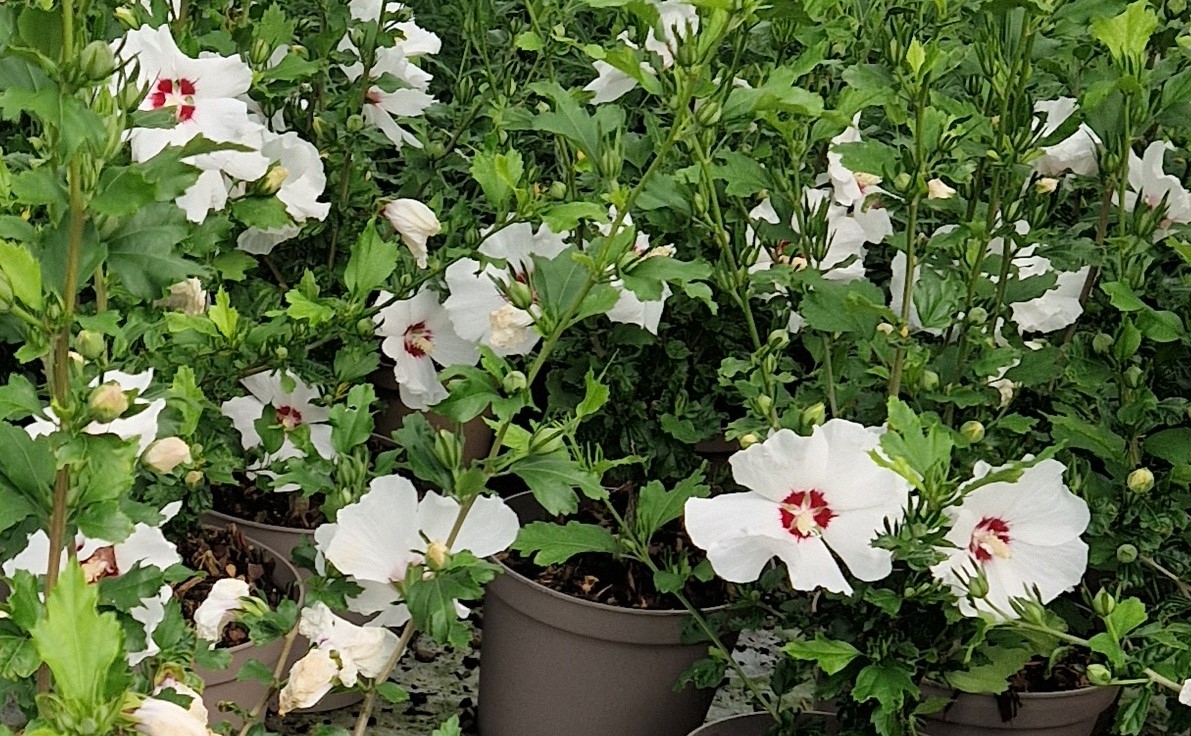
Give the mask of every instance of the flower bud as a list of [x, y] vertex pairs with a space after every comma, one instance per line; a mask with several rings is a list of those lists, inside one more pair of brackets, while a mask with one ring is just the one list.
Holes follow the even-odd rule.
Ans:
[[263, 39], [257, 38], [253, 43], [250, 50], [249, 57], [254, 66], [259, 67], [264, 66], [268, 61], [273, 51], [271, 45]]
[[140, 23], [130, 7], [126, 6], [121, 6], [115, 10], [114, 14], [118, 21], [124, 26], [129, 29], [135, 29], [139, 27]]
[[1129, 564], [1137, 560], [1139, 556], [1139, 552], [1136, 546], [1130, 543], [1126, 543], [1119, 546], [1116, 551], [1116, 555], [1118, 562], [1125, 564]]
[[75, 337], [74, 343], [76, 350], [84, 359], [93, 360], [102, 356], [105, 349], [105, 340], [101, 333], [91, 330], [82, 330]]
[[936, 371], [928, 370], [924, 371], [920, 380], [920, 386], [923, 390], [930, 391], [936, 390], [940, 384], [940, 378]]
[[524, 390], [527, 386], [527, 377], [523, 372], [514, 370], [508, 373], [502, 380], [502, 388], [506, 393], [511, 395]]
[[197, 488], [204, 481], [205, 477], [201, 471], [197, 470], [191, 470], [185, 475], [184, 480], [185, 485], [192, 490]]
[[904, 172], [898, 174], [894, 179], [893, 184], [896, 190], [904, 192], [904, 191], [908, 190], [912, 182], [910, 175]]
[[511, 281], [506, 288], [506, 295], [510, 303], [518, 309], [527, 310], [533, 305], [533, 294], [531, 289], [526, 283], [519, 281]]
[[279, 164], [273, 164], [263, 177], [254, 182], [253, 190], [257, 193], [263, 196], [270, 196], [275, 194], [279, 191], [289, 176], [288, 170], [283, 166]]
[[129, 400], [119, 385], [113, 382], [109, 382], [96, 387], [91, 393], [88, 403], [88, 408], [96, 420], [102, 423], [108, 423], [120, 417], [129, 407]]
[[446, 155], [447, 151], [445, 144], [439, 140], [431, 140], [425, 146], [425, 153], [432, 159], [441, 159]]
[[564, 199], [567, 195], [568, 190], [565, 182], [559, 181], [555, 181], [551, 183], [548, 192], [550, 199], [560, 200]]
[[1107, 667], [1101, 664], [1092, 664], [1087, 666], [1086, 675], [1089, 683], [1095, 686], [1105, 686], [1110, 685], [1113, 679], [1113, 674]]
[[622, 154], [613, 148], [609, 148], [601, 152], [600, 159], [600, 172], [606, 179], [616, 179], [620, 174], [622, 168], [623, 162]]
[[703, 127], [711, 127], [718, 123], [722, 117], [722, 107], [716, 100], [708, 99], [701, 102], [695, 113], [695, 119], [698, 124]]
[[96, 40], [86, 45], [79, 56], [79, 66], [84, 78], [91, 81], [100, 81], [108, 78], [116, 70], [116, 59], [107, 42]]
[[1101, 588], [1094, 597], [1092, 603], [1092, 607], [1096, 614], [1102, 617], [1106, 617], [1110, 615], [1116, 607], [1116, 601], [1113, 595], [1105, 589]]
[[1093, 337], [1092, 344], [1093, 350], [1098, 354], [1105, 354], [1110, 350], [1114, 342], [1112, 336], [1106, 333], [1100, 332]]
[[1043, 177], [1034, 182], [1034, 189], [1036, 193], [1043, 195], [1053, 193], [1057, 188], [1059, 183], [1058, 179], [1051, 177]]
[[989, 592], [989, 584], [983, 574], [979, 574], [972, 577], [968, 584], [968, 593], [971, 598], [976, 599], [981, 599], [987, 596]]
[[967, 319], [969, 323], [977, 325], [984, 324], [988, 319], [988, 311], [982, 307], [977, 306], [972, 308], [967, 315]]
[[803, 409], [800, 415], [800, 421], [803, 427], [809, 428], [823, 424], [826, 419], [826, 408], [823, 402], [818, 402]]
[[285, 361], [288, 357], [288, 348], [285, 346], [279, 346], [273, 350], [275, 357], [279, 360]]
[[982, 441], [985, 436], [985, 427], [980, 421], [970, 420], [961, 425], [960, 432], [969, 442], [974, 444]]
[[754, 398], [752, 403], [759, 415], [768, 416], [773, 407], [773, 400], [770, 396], [762, 394]]
[[742, 449], [747, 448], [761, 441], [757, 435], [753, 433], [748, 433], [739, 438], [739, 443]]
[[364, 121], [362, 115], [358, 114], [353, 114], [348, 117], [346, 123], [346, 128], [349, 133], [355, 133], [361, 131], [364, 126]]
[[403, 242], [414, 256], [419, 268], [426, 268], [428, 263], [427, 241], [442, 232], [442, 225], [433, 211], [425, 204], [415, 199], [402, 198], [387, 203], [381, 212], [401, 237]]
[[1141, 385], [1142, 369], [1138, 366], [1134, 365], [1129, 367], [1125, 372], [1124, 376], [1125, 382], [1130, 388], [1136, 388]]
[[1153, 488], [1155, 480], [1153, 473], [1147, 468], [1138, 468], [1131, 472], [1127, 479], [1127, 486], [1129, 490], [1137, 494], [1145, 494]]
[[790, 340], [788, 330], [782, 329], [771, 331], [767, 339], [767, 345], [772, 350], [784, 350], [789, 344]]
[[375, 326], [373, 320], [364, 316], [358, 320], [356, 324], [356, 330], [358, 335], [365, 338], [373, 336], [375, 333]]
[[937, 177], [927, 181], [928, 199], [950, 199], [958, 192]]
[[444, 569], [450, 561], [450, 550], [446, 545], [437, 541], [429, 543], [426, 553], [426, 559], [431, 569], [436, 571]]
[[894, 333], [895, 329], [893, 325], [887, 322], [882, 322], [878, 324], [876, 330], [880, 333], [888, 336]]
[[168, 437], [152, 443], [142, 456], [142, 462], [151, 469], [161, 473], [169, 473], [180, 464], [188, 464], [192, 462], [190, 447], [186, 442], [177, 437]]

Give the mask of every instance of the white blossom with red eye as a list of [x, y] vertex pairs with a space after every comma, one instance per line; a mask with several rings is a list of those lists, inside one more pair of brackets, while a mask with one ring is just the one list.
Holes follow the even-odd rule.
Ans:
[[775, 556], [785, 562], [791, 583], [796, 590], [824, 589], [845, 594], [852, 591], [836, 558], [859, 580], [876, 581], [892, 572], [891, 552], [873, 547], [871, 543], [887, 525], [901, 520], [910, 489], [906, 480], [875, 463], [869, 453], [878, 447], [881, 431], [837, 418], [815, 428], [810, 437], [802, 437], [787, 429], [778, 430], [765, 441], [734, 454], [730, 459], [735, 480], [750, 490], [743, 493], [729, 493], [706, 499], [690, 499], [685, 506], [685, 525], [693, 543], [706, 551], [715, 573], [732, 583], [756, 581], [766, 564]]
[[[1044, 604], [1080, 583], [1087, 566], [1088, 546], [1079, 538], [1089, 523], [1090, 513], [1086, 503], [1070, 491], [1063, 481], [1064, 465], [1056, 460], [1045, 460], [1025, 470], [1016, 482], [993, 482], [970, 491], [959, 506], [947, 510], [953, 524], [945, 539], [954, 546], [937, 550], [947, 558], [931, 569], [933, 574], [959, 597], [958, 606], [966, 616], [988, 615], [997, 619], [1014, 615], [1010, 599], [1031, 597], [1036, 589]], [[973, 601], [965, 598], [971, 578], [981, 573], [988, 583], [988, 596]], [[981, 461], [974, 469], [975, 479], [983, 478], [993, 469]]]
[[438, 294], [428, 289], [423, 289], [411, 299], [392, 301], [392, 294], [382, 293], [377, 304], [388, 304], [373, 318], [377, 325], [377, 334], [383, 336], [382, 351], [394, 361], [394, 377], [398, 384], [402, 402], [411, 409], [423, 410], [446, 398], [448, 393], [437, 376], [435, 365], [475, 365], [480, 358], [476, 343], [464, 339], [458, 335], [445, 308], [439, 303]]
[[[270, 464], [305, 456], [287, 435], [302, 425], [309, 429], [310, 441], [320, 456], [331, 460], [336, 454], [331, 443], [331, 426], [327, 423], [330, 409], [313, 403], [321, 396], [318, 389], [305, 383], [295, 375], [287, 371], [285, 375], [292, 381], [292, 390], [287, 390], [282, 372], [274, 371], [269, 373], [257, 373], [240, 381], [251, 393], [247, 396], [236, 397], [222, 403], [221, 412], [232, 420], [234, 426], [241, 433], [242, 445], [245, 450], [260, 446], [262, 441], [254, 423], [268, 412], [272, 412], [275, 424], [283, 428], [287, 434], [280, 449], [248, 468], [253, 471], [264, 471]], [[286, 487], [276, 490], [290, 490]]]
[[1128, 181], [1129, 189], [1125, 194], [1126, 209], [1133, 211], [1139, 199], [1148, 207], [1152, 209], [1165, 205], [1164, 216], [1155, 235], [1155, 240], [1165, 237], [1171, 225], [1191, 223], [1191, 193], [1186, 190], [1178, 177], [1164, 173], [1164, 153], [1174, 147], [1167, 141], [1155, 141], [1146, 148], [1143, 156], [1139, 157], [1131, 151], [1128, 169]]

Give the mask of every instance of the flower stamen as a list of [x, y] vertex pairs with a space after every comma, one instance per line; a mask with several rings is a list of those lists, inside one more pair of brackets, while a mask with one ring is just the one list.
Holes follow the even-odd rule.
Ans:
[[1009, 525], [1003, 519], [992, 517], [984, 517], [977, 525], [973, 531], [969, 547], [969, 554], [980, 563], [987, 563], [995, 557], [1003, 559], [1008, 559], [1012, 557], [1011, 541]]
[[830, 508], [822, 491], [812, 489], [808, 491], [793, 491], [779, 504], [782, 526], [799, 540], [821, 535], [836, 515]]

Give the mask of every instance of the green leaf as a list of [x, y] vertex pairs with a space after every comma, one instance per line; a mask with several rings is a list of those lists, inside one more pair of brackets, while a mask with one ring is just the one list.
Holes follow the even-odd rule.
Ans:
[[886, 178], [892, 178], [898, 170], [899, 160], [897, 150], [890, 146], [875, 140], [867, 140], [858, 142], [843, 143], [832, 146], [832, 151], [841, 154], [842, 164], [850, 170], [858, 173], [862, 172], [876, 175]]
[[890, 662], [866, 665], [858, 674], [852, 693], [852, 698], [858, 702], [865, 702], [871, 699], [876, 699], [884, 711], [899, 711], [904, 704], [906, 694], [912, 695], [918, 694], [918, 688], [913, 679], [913, 671], [906, 668], [905, 664]]
[[477, 600], [483, 596], [483, 586], [494, 577], [498, 568], [493, 564], [479, 560], [466, 551], [453, 553], [446, 568], [438, 571], [432, 577], [424, 577], [421, 567], [412, 567], [405, 581], [406, 600], [412, 619], [419, 630], [427, 632], [435, 641], [461, 648], [467, 645], [471, 638], [471, 629], [459, 619], [455, 606], [456, 601]]
[[608, 387], [602, 383], [595, 375], [593, 370], [589, 369], [585, 377], [585, 395], [582, 401], [576, 407], [576, 416], [581, 419], [595, 414], [607, 403], [610, 393]]
[[264, 230], [279, 229], [293, 224], [286, 210], [285, 204], [275, 197], [245, 197], [232, 201], [231, 211], [234, 217], [245, 226], [258, 228]]
[[330, 408], [329, 422], [332, 426], [331, 440], [335, 451], [344, 454], [350, 454], [353, 449], [366, 443], [371, 436], [373, 428], [373, 421], [370, 407], [375, 398], [374, 390], [370, 384], [364, 383], [352, 387], [346, 403], [336, 404]]
[[1166, 461], [1174, 465], [1191, 463], [1191, 428], [1172, 428], [1155, 433], [1144, 441], [1143, 446], [1147, 453]]
[[598, 222], [606, 219], [608, 213], [606, 208], [591, 202], [568, 202], [549, 208], [541, 214], [542, 220], [553, 232], [560, 232], [574, 230], [582, 220], [586, 220]]
[[221, 254], [215, 257], [211, 264], [225, 281], [243, 281], [247, 271], [257, 266], [257, 260], [243, 251], [233, 250]]
[[431, 736], [462, 736], [462, 731], [458, 714], [452, 716], [438, 728], [434, 730]]
[[300, 291], [292, 289], [285, 294], [285, 299], [290, 305], [286, 310], [286, 314], [293, 319], [308, 321], [312, 327], [329, 322], [335, 315], [335, 310], [329, 306], [313, 301]]
[[988, 658], [988, 663], [972, 666], [965, 671], [951, 672], [946, 675], [947, 682], [954, 688], [969, 693], [997, 695], [1008, 688], [1008, 678], [1017, 673], [1032, 658], [1032, 653], [1029, 649], [992, 646], [981, 648], [980, 652]]
[[767, 171], [755, 158], [735, 151], [728, 151], [719, 157], [722, 162], [713, 167], [714, 176], [726, 182], [726, 194], [736, 197], [746, 197], [772, 188], [772, 183]]
[[499, 214], [507, 211], [510, 197], [519, 184], [524, 173], [523, 158], [517, 150], [511, 150], [507, 153], [479, 153], [474, 157], [470, 171], [473, 177], [480, 185], [487, 199]]
[[26, 305], [36, 311], [43, 308], [43, 290], [41, 266], [26, 247], [0, 241], [0, 269], [10, 282], [15, 296]]
[[399, 704], [408, 701], [410, 697], [409, 693], [403, 688], [393, 682], [383, 682], [377, 684], [375, 688], [378, 695], [387, 702], [391, 704]]
[[1055, 441], [1065, 443], [1068, 447], [1088, 450], [1105, 459], [1117, 460], [1125, 454], [1126, 440], [1107, 427], [1091, 424], [1074, 416], [1049, 416], [1052, 426], [1052, 436]]
[[98, 590], [87, 584], [81, 568], [75, 562], [67, 565], [47, 600], [45, 618], [39, 621], [32, 631], [37, 650], [52, 672], [57, 694], [64, 700], [90, 710], [97, 710], [106, 699], [104, 689], [110, 668], [122, 657], [123, 632], [114, 614], [97, 612]]
[[706, 498], [710, 493], [710, 487], [704, 481], [703, 473], [701, 469], [690, 476], [679, 481], [672, 490], [667, 491], [660, 481], [651, 481], [641, 488], [635, 517], [635, 527], [639, 538], [647, 542], [665, 525], [682, 517], [686, 502], [692, 498]]
[[1118, 602], [1106, 620], [1118, 637], [1124, 636], [1143, 624], [1148, 618], [1144, 604], [1137, 598], [1129, 598]]
[[796, 660], [813, 661], [828, 675], [833, 675], [843, 670], [862, 653], [855, 647], [847, 642], [828, 639], [821, 634], [816, 634], [814, 641], [792, 641], [781, 648], [784, 653]]
[[364, 300], [375, 290], [386, 283], [396, 268], [399, 258], [398, 244], [382, 239], [377, 232], [374, 221], [370, 221], [361, 233], [352, 249], [351, 256], [344, 272], [345, 283], [351, 296], [358, 300]]
[[598, 161], [601, 136], [601, 132], [595, 118], [590, 115], [573, 99], [568, 91], [555, 82], [539, 82], [529, 85], [532, 90], [554, 102], [553, 111], [539, 114], [533, 119], [532, 126], [534, 130], [557, 134], [571, 141], [593, 162]]
[[1146, 309], [1147, 305], [1139, 299], [1129, 286], [1119, 281], [1102, 283], [1100, 288], [1109, 296], [1111, 304], [1122, 312], [1132, 312]]
[[1111, 18], [1093, 18], [1091, 22], [1091, 32], [1093, 37], [1107, 47], [1115, 61], [1122, 63], [1129, 61], [1139, 61], [1143, 59], [1151, 36], [1158, 26], [1158, 17], [1149, 9], [1147, 0], [1139, 0], [1129, 5], [1123, 13]]
[[726, 119], [745, 117], [755, 117], [757, 113], [768, 112], [781, 112], [808, 117], [816, 117], [824, 111], [824, 103], [821, 96], [797, 85], [798, 70], [786, 67], [779, 67], [773, 71], [763, 84], [755, 88], [733, 87], [724, 105], [723, 114]]
[[571, 521], [564, 526], [548, 522], [539, 521], [530, 523], [521, 529], [511, 548], [527, 556], [533, 553], [533, 563], [541, 567], [564, 562], [578, 554], [593, 552], [613, 554], [619, 551], [619, 544], [611, 532], [601, 526]]
[[57, 212], [68, 208], [68, 195], [63, 182], [51, 166], [42, 166], [30, 170], [24, 171], [12, 177], [11, 185], [12, 193], [23, 204], [51, 206]]
[[18, 373], [14, 373], [9, 377], [8, 384], [0, 387], [0, 420], [21, 419], [39, 414], [43, 408], [43, 404], [34, 385], [24, 376]]
[[235, 679], [240, 682], [258, 682], [267, 686], [273, 685], [274, 681], [273, 673], [271, 669], [257, 659], [253, 658], [243, 664], [237, 673]]
[[1153, 692], [1150, 688], [1136, 688], [1133, 692], [1133, 697], [1123, 704], [1118, 710], [1115, 725], [1115, 732], [1123, 736], [1136, 736], [1141, 733], [1150, 716], [1150, 703]]
[[12, 487], [32, 502], [48, 505], [49, 494], [55, 475], [55, 459], [47, 438], [43, 437], [35, 439], [22, 429], [7, 423], [0, 423], [0, 474], [10, 482]]
[[1167, 343], [1176, 341], [1182, 338], [1185, 333], [1183, 321], [1176, 313], [1164, 310], [1160, 311], [1148, 308], [1137, 316], [1137, 326], [1141, 333], [1151, 340], [1161, 343]]
[[[109, 167], [104, 170], [99, 183], [99, 194], [90, 202], [90, 207], [97, 212], [112, 217], [125, 217], [156, 201], [156, 188], [151, 182], [147, 181], [139, 167]], [[176, 125], [176, 120], [170, 125]]]
[[215, 297], [215, 305], [208, 309], [207, 315], [223, 337], [230, 339], [235, 336], [238, 328], [239, 316], [238, 312], [230, 303], [230, 297], [224, 289], [220, 288]]
[[574, 513], [578, 507], [578, 499], [573, 489], [580, 488], [588, 497], [598, 497], [602, 491], [597, 476], [581, 467], [564, 450], [556, 453], [530, 456], [519, 460], [511, 466], [510, 471], [522, 479], [527, 485], [543, 508], [553, 515]]
[[187, 261], [175, 253], [175, 247], [190, 232], [183, 212], [171, 202], [158, 202], [142, 208], [135, 214], [107, 240], [109, 266], [129, 291], [143, 299], [159, 298], [167, 286], [200, 272], [198, 265]]
[[36, 672], [42, 662], [32, 639], [17, 626], [10, 621], [0, 619], [0, 678], [7, 680], [18, 680], [30, 677]]

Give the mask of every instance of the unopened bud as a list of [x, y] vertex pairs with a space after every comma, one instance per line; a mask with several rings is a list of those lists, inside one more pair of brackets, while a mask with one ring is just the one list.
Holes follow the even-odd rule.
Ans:
[[800, 415], [800, 421], [803, 427], [808, 429], [823, 424], [826, 419], [826, 408], [823, 402], [818, 402], [803, 409]]
[[1127, 479], [1127, 486], [1130, 491], [1139, 494], [1145, 494], [1153, 488], [1155, 480], [1154, 475], [1148, 468], [1138, 468], [1130, 473]]
[[1116, 607], [1116, 601], [1113, 595], [1105, 589], [1101, 588], [1094, 597], [1092, 603], [1092, 607], [1096, 614], [1102, 617], [1106, 617], [1110, 615]]
[[555, 181], [551, 183], [548, 192], [550, 199], [561, 200], [567, 196], [567, 185], [561, 181]]
[[969, 442], [974, 444], [982, 441], [985, 436], [985, 427], [980, 421], [970, 420], [961, 425], [960, 432]]
[[254, 66], [260, 67], [265, 65], [269, 59], [273, 50], [270, 44], [263, 39], [259, 38], [253, 42], [249, 55], [249, 57]]
[[264, 196], [270, 196], [277, 193], [288, 178], [289, 173], [285, 167], [279, 164], [273, 164], [265, 175], [255, 182], [253, 187], [254, 191]]
[[187, 487], [193, 490], [200, 486], [204, 480], [205, 476], [200, 470], [191, 470], [184, 476], [184, 482]]
[[1142, 370], [1139, 366], [1134, 365], [1129, 367], [1125, 372], [1124, 378], [1127, 385], [1132, 388], [1136, 388], [1141, 384]]
[[920, 380], [920, 385], [923, 390], [930, 391], [936, 390], [940, 384], [940, 378], [936, 371], [930, 370], [924, 371]]
[[748, 433], [739, 438], [739, 443], [742, 449], [749, 447], [760, 442], [760, 438], [756, 434]]
[[1110, 685], [1113, 679], [1113, 674], [1107, 667], [1101, 664], [1090, 664], [1086, 670], [1086, 676], [1090, 684], [1096, 686], [1106, 686]]
[[947, 184], [941, 179], [935, 178], [927, 181], [928, 199], [950, 199], [958, 192]]
[[1105, 354], [1110, 350], [1114, 342], [1113, 337], [1106, 333], [1100, 332], [1095, 335], [1092, 340], [1092, 346], [1094, 351], [1098, 354]]
[[978, 306], [973, 308], [968, 312], [967, 319], [971, 324], [979, 325], [985, 323], [988, 319], [988, 314], [987, 310]]
[[701, 127], [711, 127], [717, 124], [722, 117], [722, 107], [717, 101], [710, 99], [703, 101], [695, 113], [695, 119]]
[[882, 322], [878, 324], [876, 330], [880, 333], [888, 336], [893, 334], [895, 330], [894, 326], [887, 322]]
[[528, 386], [526, 374], [520, 371], [515, 370], [508, 373], [502, 380], [502, 387], [506, 393], [511, 395], [524, 390]]
[[152, 443], [142, 457], [143, 464], [160, 473], [169, 473], [179, 465], [192, 463], [192, 459], [189, 444], [177, 437], [168, 437]]
[[93, 360], [102, 356], [105, 348], [105, 340], [101, 333], [91, 330], [82, 330], [75, 337], [75, 347], [77, 351], [84, 359]]
[[767, 339], [767, 346], [772, 350], [776, 351], [785, 349], [790, 344], [789, 332], [784, 329], [779, 329], [771, 332]]
[[105, 383], [93, 389], [89, 398], [88, 405], [89, 410], [96, 420], [102, 423], [108, 423], [120, 417], [129, 407], [129, 400], [119, 385], [115, 383]]
[[1058, 179], [1050, 177], [1042, 177], [1035, 182], [1034, 187], [1035, 192], [1042, 195], [1053, 193], [1057, 188], [1059, 183]]
[[512, 281], [507, 285], [506, 295], [510, 303], [515, 307], [522, 310], [527, 310], [531, 308], [533, 304], [533, 296], [532, 291], [526, 283], [519, 281]]
[[896, 190], [903, 192], [909, 189], [912, 182], [910, 175], [904, 172], [897, 175], [894, 179], [893, 184]]
[[982, 573], [973, 577], [968, 584], [968, 593], [971, 598], [976, 599], [981, 599], [986, 597], [989, 592], [989, 584]]
[[129, 29], [134, 29], [138, 28], [140, 24], [130, 7], [123, 6], [116, 9], [114, 13], [118, 21], [124, 26]]
[[426, 559], [431, 569], [436, 571], [444, 569], [450, 561], [450, 550], [446, 545], [440, 542], [434, 541], [429, 544], [426, 553]]
[[358, 320], [356, 326], [357, 333], [362, 337], [372, 337], [375, 333], [375, 327], [372, 319], [365, 317]]
[[100, 81], [108, 78], [116, 70], [116, 59], [108, 43], [100, 40], [95, 40], [85, 46], [79, 56], [79, 67], [85, 79], [92, 81]]
[[432, 140], [427, 143], [424, 150], [429, 158], [436, 159], [442, 159], [446, 154], [447, 150], [445, 144], [439, 140]]
[[284, 346], [279, 346], [274, 349], [274, 356], [279, 360], [286, 360], [288, 357], [288, 348]]
[[1139, 556], [1139, 552], [1136, 546], [1130, 543], [1126, 543], [1119, 546], [1116, 551], [1116, 555], [1118, 562], [1125, 564], [1129, 564], [1137, 560]]
[[362, 115], [358, 114], [354, 114], [349, 116], [346, 122], [346, 128], [348, 132], [353, 133], [358, 132], [364, 128], [364, 121]]
[[753, 403], [754, 407], [758, 413], [763, 416], [768, 417], [773, 407], [773, 399], [767, 395], [763, 394], [753, 398]]

